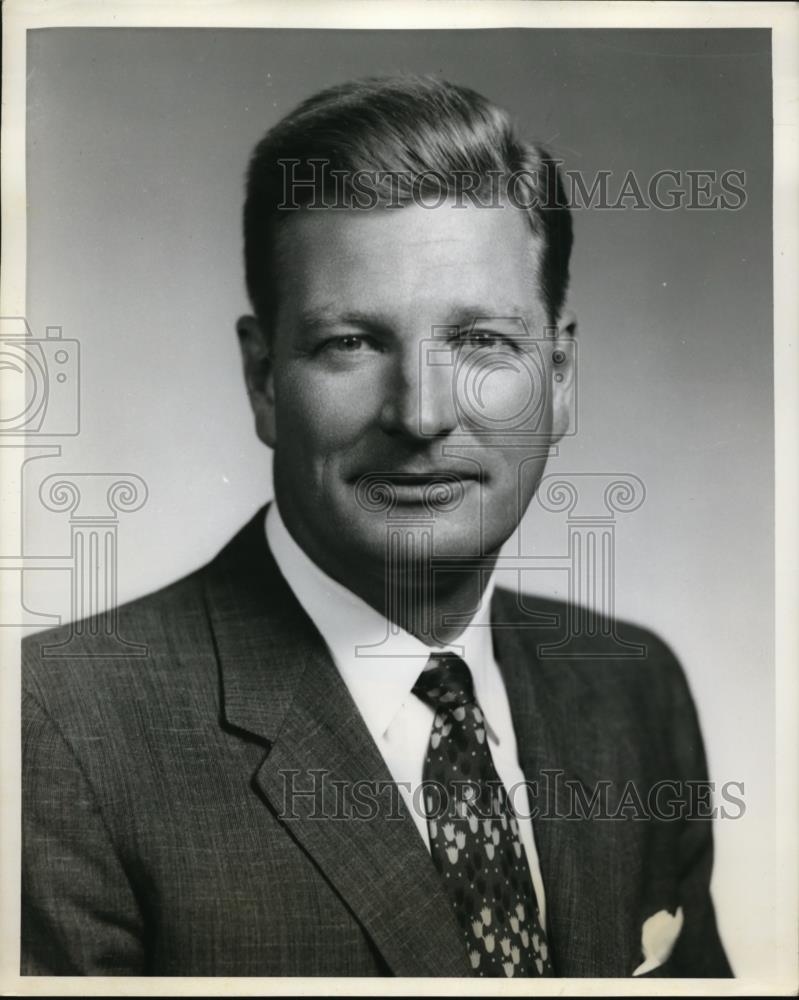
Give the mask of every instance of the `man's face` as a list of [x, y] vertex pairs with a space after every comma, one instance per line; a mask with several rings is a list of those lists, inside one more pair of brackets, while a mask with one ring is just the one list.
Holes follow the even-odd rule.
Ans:
[[[434, 557], [495, 554], [516, 527], [541, 478], [550, 441], [564, 431], [571, 377], [568, 362], [552, 365], [557, 343], [543, 338], [547, 317], [535, 279], [538, 245], [521, 210], [510, 208], [453, 207], [448, 203], [432, 210], [418, 206], [376, 211], [304, 211], [283, 222], [276, 254], [280, 274], [278, 302], [272, 330], [241, 335], [249, 368], [262, 374], [248, 377], [260, 437], [274, 449], [275, 489], [280, 510], [292, 535], [320, 566], [340, 581], [354, 574], [381, 576], [385, 568], [387, 529], [401, 520], [412, 533], [432, 530]], [[436, 484], [444, 488], [438, 493], [452, 502], [436, 506]]]

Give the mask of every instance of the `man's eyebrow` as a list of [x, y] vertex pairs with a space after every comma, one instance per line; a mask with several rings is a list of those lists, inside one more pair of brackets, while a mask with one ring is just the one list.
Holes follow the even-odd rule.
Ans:
[[459, 303], [451, 308], [448, 314], [442, 309], [442, 315], [448, 316], [442, 323], [450, 322], [454, 325], [467, 326], [479, 321], [494, 322], [513, 322], [521, 320], [526, 321], [531, 309], [515, 304], [501, 306], [481, 304], [480, 303], [465, 305]]
[[304, 330], [311, 332], [315, 329], [339, 324], [369, 327], [381, 326], [385, 325], [385, 320], [379, 316], [362, 312], [357, 310], [349, 310], [341, 311], [329, 306], [320, 306], [318, 307], [310, 307], [301, 311], [298, 318], [298, 324]]

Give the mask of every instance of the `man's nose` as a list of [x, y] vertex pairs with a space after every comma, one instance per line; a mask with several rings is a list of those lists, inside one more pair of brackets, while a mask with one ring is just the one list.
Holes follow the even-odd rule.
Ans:
[[457, 415], [454, 397], [453, 366], [441, 362], [438, 353], [426, 352], [423, 344], [417, 352], [411, 352], [398, 359], [385, 394], [381, 414], [381, 425], [387, 433], [422, 439], [441, 437], [457, 429]]

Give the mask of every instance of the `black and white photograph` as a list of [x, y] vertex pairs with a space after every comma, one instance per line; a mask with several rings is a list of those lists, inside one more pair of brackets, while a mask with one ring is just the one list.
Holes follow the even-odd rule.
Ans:
[[618, 992], [671, 994], [796, 994], [797, 980], [795, 439], [796, 435], [797, 9], [777, 4], [358, 3], [354, 4], [3, 4], [3, 272], [0, 292], [3, 690], [3, 992], [155, 994], [386, 991], [393, 976], [417, 990], [457, 994]]

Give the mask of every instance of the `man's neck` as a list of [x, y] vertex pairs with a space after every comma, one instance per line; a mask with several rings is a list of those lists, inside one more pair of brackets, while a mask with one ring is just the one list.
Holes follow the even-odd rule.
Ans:
[[434, 558], [427, 563], [386, 567], [381, 585], [368, 586], [355, 580], [352, 584], [340, 581], [386, 618], [429, 646], [444, 646], [457, 640], [477, 613], [490, 579], [496, 557], [476, 571], [455, 573], [437, 570]]
[[445, 646], [456, 641], [475, 617], [488, 590], [493, 590], [492, 573], [498, 556], [481, 557], [479, 568], [468, 571], [459, 568], [455, 571], [437, 564], [435, 557], [383, 561], [366, 565], [344, 559], [324, 558], [324, 553], [309, 552], [287, 525], [275, 500], [273, 517], [300, 553], [325, 575], [350, 592], [389, 621], [430, 647]]

